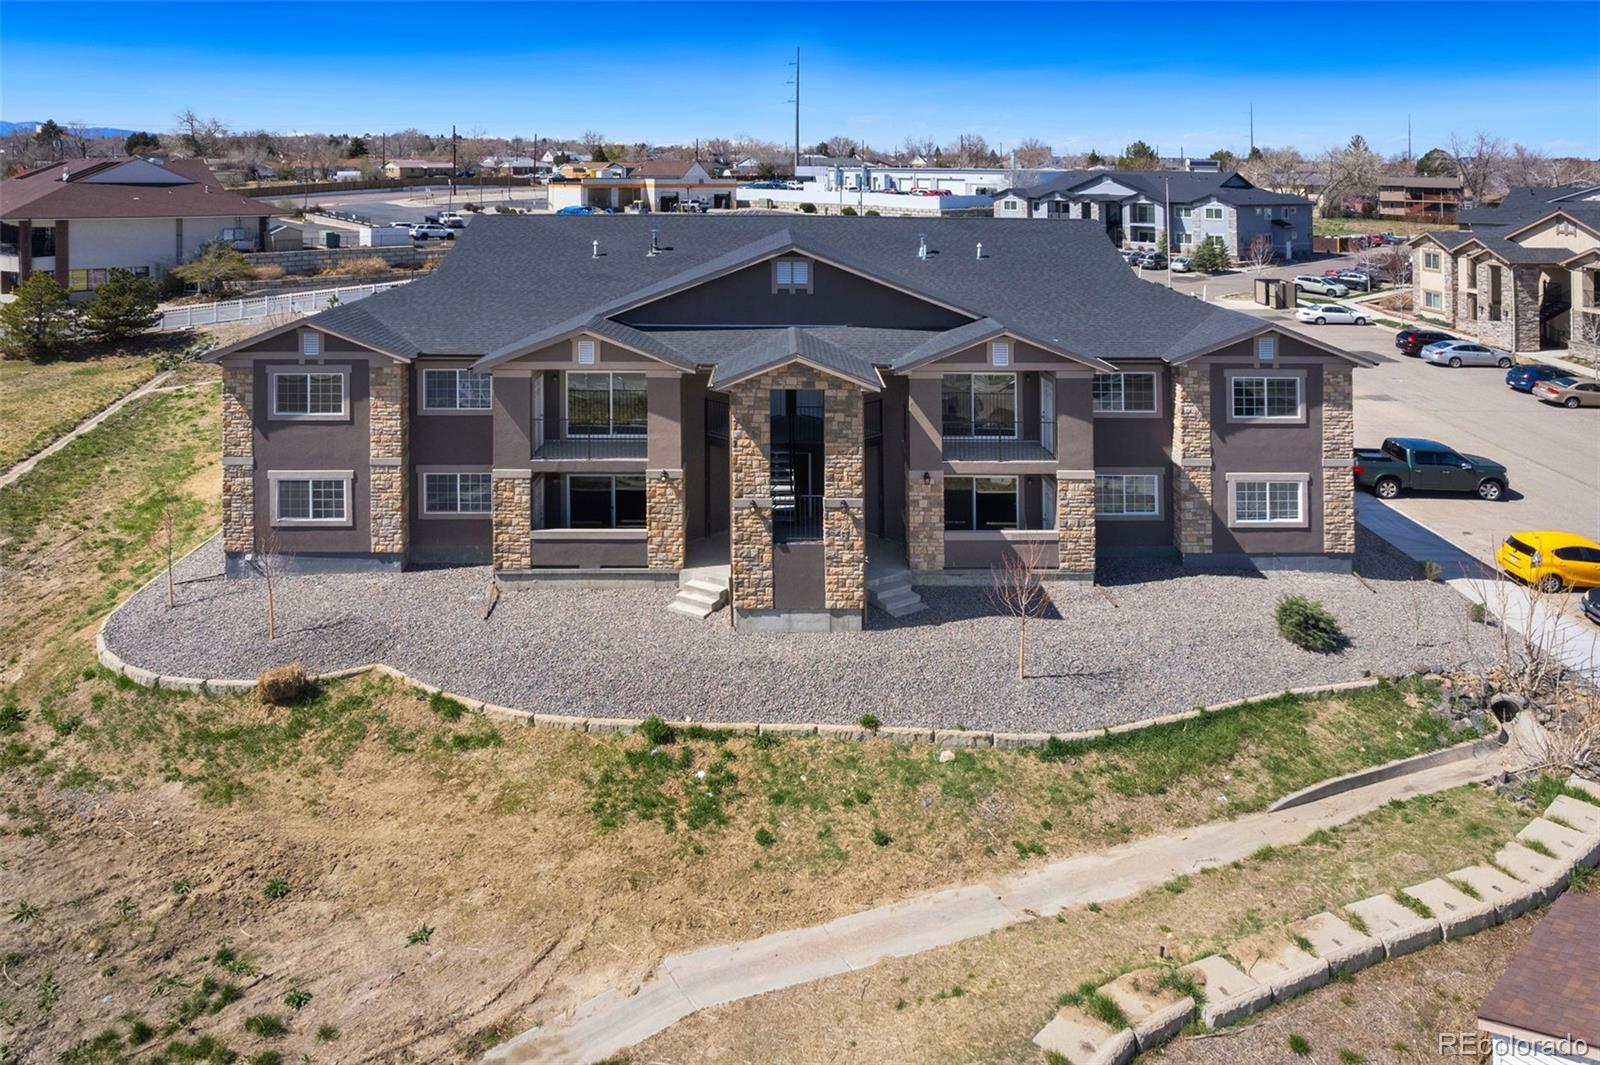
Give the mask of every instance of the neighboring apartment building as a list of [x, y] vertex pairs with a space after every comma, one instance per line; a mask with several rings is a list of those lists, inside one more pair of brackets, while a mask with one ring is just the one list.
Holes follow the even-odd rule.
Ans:
[[733, 207], [737, 183], [733, 178], [714, 177], [702, 164], [694, 160], [653, 160], [637, 164], [568, 163], [561, 168], [562, 177], [552, 179], [549, 186], [549, 205], [553, 211], [568, 206], [589, 206], [614, 210], [643, 209], [654, 212], [674, 211], [684, 202], [695, 201], [712, 208], [724, 209]]
[[1600, 187], [1568, 188], [1538, 190], [1514, 189], [1499, 207], [1471, 211], [1473, 229], [1435, 231], [1413, 239], [1413, 298], [1416, 311], [1488, 344], [1518, 352], [1565, 348], [1592, 358], [1600, 353]]
[[1410, 220], [1428, 223], [1451, 224], [1462, 206], [1463, 183], [1461, 178], [1452, 176], [1383, 175], [1378, 181], [1378, 213], [1381, 218]]
[[382, 170], [384, 177], [392, 180], [422, 178], [449, 178], [456, 170], [449, 161], [439, 161], [411, 158], [388, 159], [383, 165]]
[[269, 219], [285, 211], [226, 189], [201, 160], [179, 159], [162, 162], [136, 158], [74, 160], [37, 167], [0, 183], [0, 291], [8, 292], [34, 272], [48, 272], [75, 296], [85, 296], [103, 283], [110, 268], [124, 268], [140, 275], [157, 277], [199, 253], [206, 245], [221, 241], [247, 251], [266, 248]]
[[1264, 321], [1138, 281], [1092, 223], [999, 227], [987, 219], [841, 219], [749, 215], [702, 218], [480, 217], [437, 271], [413, 284], [270, 331], [212, 354], [223, 366], [224, 547], [234, 574], [254, 551], [288, 552], [307, 566], [377, 567], [490, 561], [503, 579], [575, 574], [674, 579], [686, 565], [727, 565], [738, 626], [856, 629], [864, 622], [868, 561], [909, 568], [918, 582], [988, 582], [991, 567], [1027, 551], [1059, 577], [1092, 579], [1097, 557], [1133, 553], [1179, 556], [1190, 565], [1348, 566], [1354, 547], [1351, 370], [1372, 361]]
[[955, 196], [992, 196], [1011, 185], [1050, 178], [1063, 172], [1057, 169], [1019, 171], [1005, 168], [970, 168], [936, 167], [912, 164], [900, 166], [872, 163], [856, 158], [839, 158], [820, 156], [802, 156], [795, 176], [819, 193], [857, 192], [913, 193], [919, 191], [941, 190]]
[[1100, 222], [1114, 244], [1125, 249], [1157, 250], [1164, 238], [1172, 254], [1186, 254], [1208, 238], [1217, 237], [1237, 260], [1246, 256], [1257, 236], [1269, 240], [1275, 256], [1286, 261], [1311, 252], [1312, 206], [1307, 198], [1261, 190], [1238, 173], [1091, 170], [1068, 172], [1040, 184], [1009, 188], [995, 196], [995, 218], [1088, 219]]

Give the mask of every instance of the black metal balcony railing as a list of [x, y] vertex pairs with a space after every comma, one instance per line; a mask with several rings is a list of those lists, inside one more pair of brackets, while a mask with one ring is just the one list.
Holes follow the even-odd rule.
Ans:
[[540, 460], [642, 459], [647, 457], [647, 429], [644, 419], [621, 421], [599, 421], [587, 419], [549, 418], [536, 417], [532, 421], [533, 439], [532, 458]]
[[1010, 428], [980, 425], [975, 427], [964, 421], [946, 420], [943, 427], [943, 458], [956, 461], [1042, 461], [1054, 458], [1055, 420], [1043, 418], [1031, 423], [1018, 422]]
[[773, 539], [778, 543], [821, 540], [822, 536], [823, 520], [823, 497], [819, 495], [799, 495], [784, 497], [775, 494], [772, 505]]

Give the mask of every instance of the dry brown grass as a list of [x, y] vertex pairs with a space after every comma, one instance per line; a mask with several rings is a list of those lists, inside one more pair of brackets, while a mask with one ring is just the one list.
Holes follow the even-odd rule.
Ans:
[[123, 354], [85, 360], [63, 359], [40, 363], [8, 359], [0, 360], [0, 468], [8, 468], [38, 451], [99, 410], [153, 377], [157, 371], [154, 359], [144, 355]]
[[286, 271], [280, 264], [263, 264], [252, 267], [252, 276], [257, 280], [274, 280], [284, 278]]
[[394, 268], [386, 260], [380, 256], [364, 256], [341, 260], [318, 271], [320, 276], [367, 276], [388, 273]]

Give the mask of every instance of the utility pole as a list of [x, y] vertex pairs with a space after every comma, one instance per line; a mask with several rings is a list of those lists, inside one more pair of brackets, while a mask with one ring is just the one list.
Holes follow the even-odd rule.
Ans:
[[1412, 127], [1412, 117], [1408, 113], [1407, 120], [1407, 149], [1406, 158], [1409, 165], [1413, 160]]
[[794, 75], [792, 82], [795, 91], [792, 100], [794, 107], [794, 176], [797, 180], [800, 163], [801, 148], [800, 139], [800, 108], [801, 94], [800, 71], [800, 48], [796, 47], [793, 63]]
[[1249, 129], [1250, 149], [1252, 155], [1255, 148], [1253, 118], [1253, 101], [1249, 107]]

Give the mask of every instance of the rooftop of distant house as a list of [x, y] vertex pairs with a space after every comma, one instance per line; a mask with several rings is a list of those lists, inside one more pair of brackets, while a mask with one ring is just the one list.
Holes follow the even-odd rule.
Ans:
[[79, 159], [50, 163], [24, 171], [0, 183], [0, 217], [7, 219], [38, 219], [42, 221], [99, 218], [152, 218], [279, 215], [286, 211], [224, 188], [220, 180], [202, 160], [119, 157], [107, 159]]

